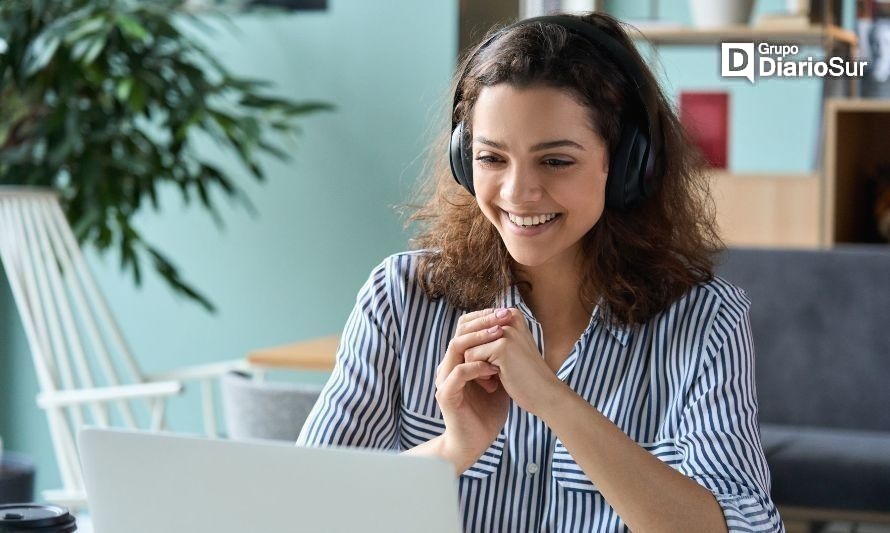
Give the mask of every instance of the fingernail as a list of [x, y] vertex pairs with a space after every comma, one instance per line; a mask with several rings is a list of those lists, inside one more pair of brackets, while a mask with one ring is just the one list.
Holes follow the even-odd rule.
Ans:
[[497, 325], [492, 327], [487, 330], [490, 333], [494, 333], [498, 331], [499, 325], [498, 327]]
[[501, 308], [497, 310], [495, 314], [497, 318], [502, 318], [508, 315], [508, 313], [507, 309]]

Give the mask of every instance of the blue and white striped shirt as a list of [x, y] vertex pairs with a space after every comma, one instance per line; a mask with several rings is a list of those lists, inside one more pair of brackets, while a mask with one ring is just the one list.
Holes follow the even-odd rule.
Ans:
[[[754, 358], [748, 311], [750, 302], [743, 292], [719, 277], [698, 286], [648, 322], [630, 328], [610, 325], [597, 305], [585, 331], [556, 375], [646, 450], [711, 491], [722, 508], [729, 531], [785, 531], [769, 493], [770, 476], [760, 442], [754, 375]], [[443, 298], [428, 299], [415, 278], [416, 265], [422, 250], [393, 254], [376, 267], [360, 290], [344, 330], [333, 373], [302, 429], [297, 444], [309, 446], [353, 446], [389, 450], [408, 450], [444, 432], [444, 422], [435, 398], [435, 374], [462, 313]], [[628, 531], [626, 526], [568, 452], [558, 437], [538, 418], [512, 404], [502, 432], [474, 466], [460, 476], [458, 487], [464, 530], [477, 532], [534, 531]], [[493, 306], [516, 307], [524, 314], [539, 349], [543, 354], [543, 332], [514, 285], [502, 293]]]

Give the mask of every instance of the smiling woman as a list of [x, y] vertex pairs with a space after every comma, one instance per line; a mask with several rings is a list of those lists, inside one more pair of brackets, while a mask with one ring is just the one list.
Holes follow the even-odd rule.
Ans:
[[[769, 492], [770, 478], [759, 437], [747, 296], [713, 273], [714, 256], [722, 249], [700, 160], [684, 136], [676, 116], [621, 25], [604, 14], [582, 16], [558, 15], [525, 20], [493, 31], [463, 59], [455, 72], [451, 128], [436, 149], [433, 171], [421, 192], [425, 201], [409, 221], [425, 222], [414, 250], [389, 256], [376, 268], [360, 291], [340, 344], [336, 369], [302, 430], [297, 444], [364, 446], [442, 457], [452, 463], [458, 476], [462, 518], [465, 531], [784, 531]], [[448, 144], [448, 164], [440, 150]]]
[[[452, 132], [451, 170], [468, 175], [463, 188], [455, 186], [451, 171], [438, 160], [433, 179], [423, 182], [419, 194], [422, 204], [409, 221], [426, 223], [414, 246], [440, 251], [420, 260], [419, 275], [428, 294], [446, 297], [460, 307], [471, 309], [487, 306], [503, 287], [518, 283], [530, 289], [534, 280], [511, 260], [514, 251], [501, 230], [511, 226], [497, 222], [487, 200], [478, 204], [467, 193], [513, 171], [516, 180], [504, 185], [508, 188], [527, 186], [546, 170], [564, 176], [557, 183], [583, 183], [577, 177], [607, 178], [605, 193], [576, 189], [577, 197], [610, 207], [591, 220], [577, 242], [584, 280], [577, 286], [588, 308], [604, 297], [616, 319], [629, 324], [643, 322], [711, 275], [713, 258], [723, 247], [714, 223], [714, 209], [699, 154], [689, 144], [667, 100], [628, 39], [594, 46], [578, 33], [558, 27], [554, 36], [540, 30], [536, 24], [524, 24], [491, 33], [486, 41], [458, 67], [454, 85], [453, 123], [458, 125], [465, 154], [455, 162], [455, 140]], [[551, 210], [531, 211], [504, 189], [497, 206], [518, 216]], [[527, 156], [533, 154], [542, 172], [531, 173]], [[561, 222], [580, 222], [579, 210]], [[590, 169], [599, 156], [602, 168]], [[616, 21], [611, 31], [624, 33]], [[620, 54], [620, 68], [611, 54]], [[527, 145], [515, 144], [520, 134]], [[450, 238], [456, 233], [466, 235], [461, 239]]]

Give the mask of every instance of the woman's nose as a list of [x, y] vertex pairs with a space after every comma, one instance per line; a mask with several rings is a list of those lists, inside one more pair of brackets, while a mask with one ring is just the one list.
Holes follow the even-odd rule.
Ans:
[[520, 165], [513, 165], [509, 171], [505, 173], [501, 186], [501, 198], [513, 205], [521, 205], [532, 202], [538, 201], [542, 195], [542, 188], [539, 179], [532, 171], [525, 169]]

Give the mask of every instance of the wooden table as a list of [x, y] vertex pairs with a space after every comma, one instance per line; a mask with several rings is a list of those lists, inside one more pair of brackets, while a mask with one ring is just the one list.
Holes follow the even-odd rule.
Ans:
[[299, 370], [329, 371], [333, 370], [340, 339], [340, 334], [284, 345], [254, 350], [248, 354], [247, 360], [251, 365], [265, 367]]

